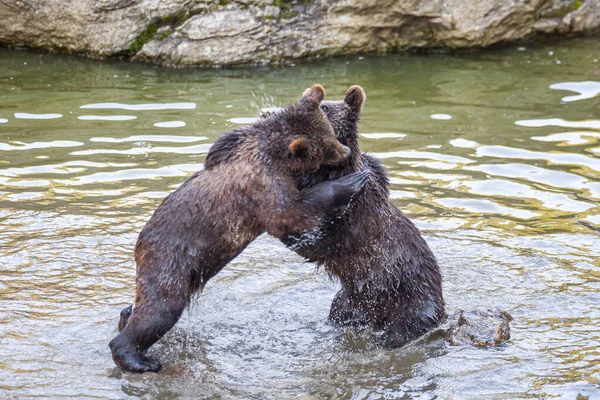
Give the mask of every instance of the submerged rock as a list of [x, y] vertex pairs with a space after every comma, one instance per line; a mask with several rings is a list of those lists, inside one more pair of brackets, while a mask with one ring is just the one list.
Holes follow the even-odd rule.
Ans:
[[502, 344], [510, 339], [510, 328], [509, 324], [513, 319], [507, 311], [484, 309], [477, 309], [469, 311], [459, 311], [457, 324], [453, 328], [450, 335], [445, 338], [453, 345], [474, 345], [480, 347], [496, 346]]
[[420, 49], [437, 49], [450, 50], [487, 47], [495, 44], [521, 41], [541, 36], [591, 34], [600, 31], [600, 2], [596, 0], [482, 0], [478, 1], [446, 0], [228, 0], [221, 1], [204, 0], [17, 0], [0, 2], [0, 44], [79, 53], [101, 58], [117, 55], [168, 66], [182, 67], [263, 64], [299, 58], [372, 52], [391, 52]]

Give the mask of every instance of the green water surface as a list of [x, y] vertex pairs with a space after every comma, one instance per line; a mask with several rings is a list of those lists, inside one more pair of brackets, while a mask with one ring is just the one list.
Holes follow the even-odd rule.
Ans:
[[[600, 38], [589, 38], [532, 47], [517, 47], [466, 55], [354, 57], [251, 70], [174, 70], [116, 61], [99, 62], [75, 57], [0, 50], [0, 398], [237, 398], [241, 399], [558, 398], [576, 399], [577, 393], [600, 399]], [[360, 84], [368, 94], [361, 129], [361, 148], [381, 159], [389, 170], [395, 203], [419, 226], [442, 266], [448, 313], [480, 306], [505, 309], [514, 316], [511, 341], [495, 349], [452, 347], [439, 338], [427, 338], [395, 351], [378, 348], [369, 333], [333, 327], [327, 322], [328, 308], [339, 285], [268, 236], [261, 237], [211, 281], [171, 333], [150, 351], [164, 362], [161, 374], [134, 375], [120, 372], [113, 364], [107, 344], [114, 337], [120, 309], [132, 301], [136, 274], [131, 252], [138, 233], [161, 200], [200, 167], [212, 142], [222, 133], [256, 117], [259, 109], [289, 103], [314, 82], [325, 85], [330, 99], [341, 98], [349, 85]]]

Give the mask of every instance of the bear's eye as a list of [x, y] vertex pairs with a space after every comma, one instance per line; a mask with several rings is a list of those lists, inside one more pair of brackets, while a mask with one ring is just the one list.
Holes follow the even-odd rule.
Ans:
[[325, 105], [321, 105], [320, 107], [323, 111], [323, 112], [327, 113], [329, 112], [329, 108]]

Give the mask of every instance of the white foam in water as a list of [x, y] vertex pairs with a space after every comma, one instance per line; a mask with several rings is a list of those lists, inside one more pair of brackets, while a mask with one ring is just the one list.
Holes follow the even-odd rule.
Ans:
[[572, 128], [581, 128], [596, 129], [600, 129], [600, 120], [572, 121], [567, 121], [563, 119], [557, 118], [550, 118], [548, 119], [543, 119], [523, 120], [515, 121], [516, 125], [528, 127], [537, 127], [554, 126]]
[[365, 138], [372, 139], [377, 139], [396, 138], [403, 138], [407, 136], [406, 134], [394, 133], [366, 133], [359, 135]]
[[63, 117], [63, 115], [61, 114], [55, 114], [51, 113], [47, 114], [41, 114], [21, 113], [14, 113], [14, 117], [18, 119], [33, 119], [40, 120], [51, 119], [55, 119]]
[[183, 127], [187, 124], [183, 121], [166, 121], [164, 122], [159, 122], [152, 124], [156, 127], [163, 128], [174, 128]]
[[259, 118], [251, 117], [240, 117], [238, 118], [232, 118], [227, 121], [229, 121], [236, 124], [251, 124], [259, 120]]
[[0, 123], [7, 123], [8, 121], [8, 119], [0, 118]]
[[562, 82], [553, 84], [548, 87], [551, 89], [562, 90], [575, 92], [580, 94], [579, 95], [567, 96], [560, 99], [565, 102], [571, 102], [580, 100], [589, 99], [600, 95], [600, 82], [594, 81], [583, 81], [581, 82]]
[[89, 115], [83, 115], [78, 117], [79, 120], [88, 120], [92, 121], [96, 120], [103, 121], [123, 121], [132, 120], [137, 118], [136, 116], [122, 115], [105, 116]]
[[109, 103], [96, 103], [79, 106], [84, 109], [119, 109], [128, 110], [145, 111], [152, 110], [189, 109], [196, 109], [196, 103], [188, 102], [184, 102], [182, 103], [159, 103], [137, 104]]
[[448, 120], [452, 119], [452, 116], [447, 114], [433, 114], [429, 117], [432, 119], [441, 120]]

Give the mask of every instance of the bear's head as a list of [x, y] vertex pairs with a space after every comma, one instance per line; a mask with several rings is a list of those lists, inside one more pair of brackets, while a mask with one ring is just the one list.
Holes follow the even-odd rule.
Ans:
[[346, 160], [352, 151], [346, 146], [341, 144], [336, 138], [333, 128], [321, 106], [325, 95], [325, 89], [320, 85], [315, 85], [306, 90], [298, 101], [281, 112], [271, 115], [266, 119], [282, 119], [285, 128], [283, 141], [286, 147], [285, 153], [290, 167], [297, 172], [315, 171], [322, 164], [333, 165], [338, 164]]
[[358, 147], [358, 123], [360, 119], [362, 110], [366, 99], [366, 95], [363, 89], [357, 85], [349, 87], [344, 97], [343, 101], [322, 101], [320, 107], [329, 120], [334, 130], [336, 137], [340, 143], [351, 148], [354, 152]]

